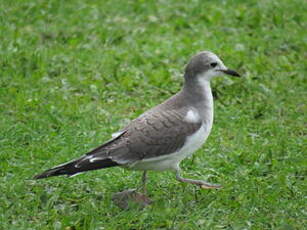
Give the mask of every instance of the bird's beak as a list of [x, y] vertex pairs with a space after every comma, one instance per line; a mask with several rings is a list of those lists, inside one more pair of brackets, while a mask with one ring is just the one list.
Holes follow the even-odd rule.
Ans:
[[236, 71], [229, 69], [221, 69], [220, 71], [228, 75], [234, 76], [237, 77], [241, 77], [240, 74], [239, 75]]

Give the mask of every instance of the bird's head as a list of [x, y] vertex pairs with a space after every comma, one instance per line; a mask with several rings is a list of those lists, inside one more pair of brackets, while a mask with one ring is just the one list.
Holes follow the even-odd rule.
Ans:
[[232, 75], [230, 76], [240, 77], [240, 75], [235, 71], [227, 68], [217, 55], [209, 51], [202, 51], [191, 58], [188, 64], [185, 69], [185, 78], [199, 78], [202, 80], [210, 80], [214, 77], [223, 74]]

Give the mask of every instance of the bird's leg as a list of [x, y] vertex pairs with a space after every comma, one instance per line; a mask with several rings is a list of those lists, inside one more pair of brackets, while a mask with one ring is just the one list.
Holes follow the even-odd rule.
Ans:
[[146, 169], [143, 173], [141, 182], [141, 186], [139, 187], [143, 193], [144, 194], [148, 193], [147, 192], [146, 185], [147, 177], [147, 173]]
[[[136, 189], [131, 189], [120, 192], [113, 195], [112, 199], [115, 203], [118, 206], [123, 209], [127, 209], [129, 206], [129, 202], [135, 203], [141, 207], [142, 208], [146, 207], [148, 205], [152, 202], [146, 195], [146, 185], [147, 175], [147, 171], [144, 171], [142, 176], [141, 185]], [[139, 189], [140, 191], [141, 189], [142, 193], [138, 192]]]
[[217, 189], [222, 188], [222, 186], [217, 184], [212, 184], [205, 181], [199, 180], [195, 180], [181, 177], [180, 172], [180, 170], [178, 169], [176, 169], [176, 179], [181, 182], [193, 184], [197, 185], [204, 189]]

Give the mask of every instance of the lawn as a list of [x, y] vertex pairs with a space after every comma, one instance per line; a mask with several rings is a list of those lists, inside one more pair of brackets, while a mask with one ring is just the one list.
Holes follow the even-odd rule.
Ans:
[[[307, 32], [307, 3], [302, 0], [181, 1], [171, 0], [126, 1], [74, 0], [59, 1], [55, 0], [0, 0], [0, 224], [0, 229], [63, 229], [67, 230], [92, 229], [253, 229], [282, 229], [287, 230], [307, 228], [306, 175], [306, 152]], [[36, 181], [31, 178], [43, 170], [77, 157], [108, 140], [111, 134], [144, 111], [168, 98], [181, 88], [184, 65], [192, 55], [201, 50], [210, 50], [218, 54], [226, 65], [242, 74], [244, 78], [238, 79], [223, 77], [215, 80], [212, 85], [215, 96], [215, 120], [212, 132], [205, 145], [190, 159], [185, 160], [182, 164], [184, 175], [191, 178], [203, 179], [225, 186], [220, 190], [205, 190], [177, 182], [172, 172], [149, 173], [148, 191], [154, 203], [142, 210], [132, 206], [129, 210], [121, 210], [111, 202], [112, 194], [138, 185], [142, 173], [113, 168], [91, 172], [72, 178], [59, 177]]]

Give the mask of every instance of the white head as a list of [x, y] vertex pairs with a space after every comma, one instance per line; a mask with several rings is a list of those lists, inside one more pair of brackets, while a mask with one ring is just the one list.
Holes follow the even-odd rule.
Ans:
[[192, 57], [185, 70], [185, 79], [187, 80], [197, 78], [201, 78], [201, 80], [206, 80], [210, 81], [213, 77], [223, 74], [231, 75], [234, 76], [238, 77], [240, 76], [236, 71], [228, 69], [221, 60], [220, 60], [218, 56], [211, 52], [207, 51], [204, 51], [199, 53]]

